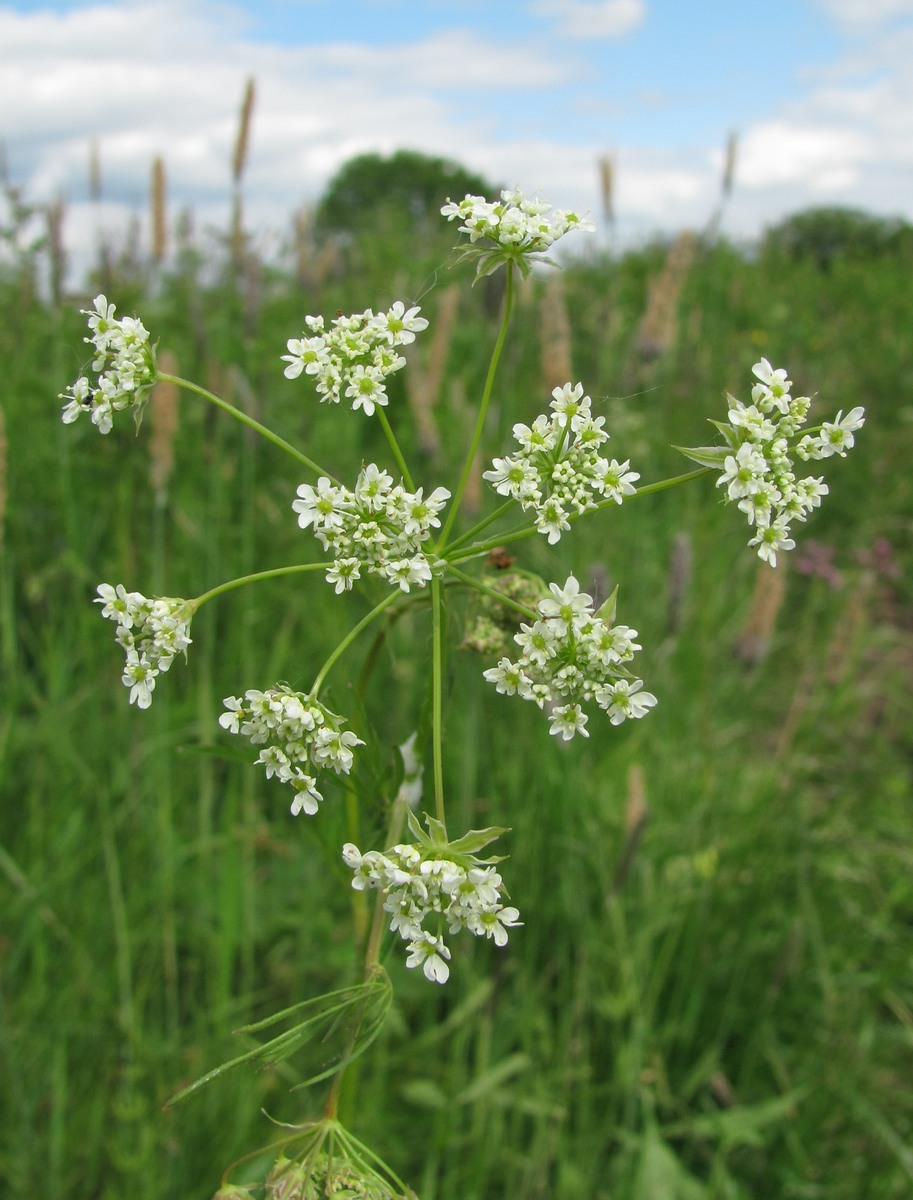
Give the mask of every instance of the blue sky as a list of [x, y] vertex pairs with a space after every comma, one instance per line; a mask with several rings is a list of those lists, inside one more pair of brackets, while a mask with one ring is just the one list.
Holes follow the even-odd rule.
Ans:
[[404, 146], [456, 158], [487, 177], [538, 192], [560, 205], [599, 210], [596, 160], [610, 154], [615, 167], [618, 234], [630, 240], [705, 222], [718, 197], [723, 150], [730, 130], [740, 135], [734, 189], [724, 227], [734, 237], [751, 237], [786, 213], [815, 204], [846, 204], [913, 217], [913, 0], [500, 0], [355, 0], [243, 0], [215, 3], [186, 0], [0, 1], [0, 126], [10, 177], [34, 199], [67, 198], [67, 233], [77, 241], [99, 217], [86, 202], [89, 144], [96, 142], [102, 162], [106, 221], [118, 226], [145, 208], [151, 159], [163, 154], [173, 206], [193, 205], [203, 221], [221, 221], [228, 204], [228, 166], [245, 79], [258, 82], [251, 151], [245, 185], [248, 210], [264, 231], [278, 230], [295, 208], [315, 201], [338, 166], [354, 153]]

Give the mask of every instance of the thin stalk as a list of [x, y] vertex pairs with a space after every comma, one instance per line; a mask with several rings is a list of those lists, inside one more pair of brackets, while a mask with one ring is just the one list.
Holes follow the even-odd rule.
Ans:
[[[533, 536], [538, 532], [534, 525], [515, 528], [491, 539], [466, 547], [455, 554], [448, 564], [476, 557], [497, 547]], [[629, 503], [635, 499], [662, 491], [712, 473], [712, 468], [702, 467], [690, 472], [639, 488], [633, 495], [625, 499], [625, 503]], [[584, 513], [576, 513], [568, 514], [568, 521], [572, 522], [593, 512], [617, 506], [617, 502], [611, 498], [599, 502], [595, 507]]]
[[439, 579], [433, 578], [431, 584], [433, 635], [432, 690], [432, 717], [433, 769], [435, 800], [435, 816], [445, 826], [445, 812], [443, 770], [443, 733], [442, 710], [443, 675], [443, 606]]
[[[385, 923], [386, 912], [383, 906], [384, 892], [379, 890], [376, 900], [372, 922], [365, 949], [363, 978], [367, 981], [380, 961], [380, 951]], [[335, 1120], [337, 1116], [343, 1081], [350, 1064], [347, 1060], [357, 1038], [360, 1027], [356, 1027], [351, 1034], [349, 1044], [343, 1064], [333, 1078], [324, 1111], [325, 1119]], [[397, 797], [393, 803], [385, 846], [392, 846], [400, 840], [408, 806], [401, 797]]]
[[377, 406], [375, 411], [386, 436], [404, 482], [409, 490], [415, 492], [415, 487], [411, 475], [386, 414], [382, 407]]
[[452, 563], [466, 560], [487, 552], [497, 547], [509, 545], [513, 542], [535, 536], [538, 532], [535, 526], [531, 524], [503, 533], [497, 537], [466, 547], [455, 554], [452, 560], [448, 560], [448, 569]]
[[506, 286], [504, 310], [499, 331], [493, 351], [480, 404], [474, 432], [457, 489], [446, 521], [438, 543], [438, 551], [442, 553], [458, 511], [470, 476], [478, 447], [481, 441], [497, 368], [505, 340], [513, 305], [514, 283], [513, 277], [514, 265], [511, 261], [506, 264]]
[[241, 586], [264, 580], [293, 574], [326, 569], [334, 565], [330, 562], [299, 564], [262, 571], [236, 578], [221, 584], [200, 595], [191, 601], [195, 611], [204, 603], [222, 594]]
[[[712, 473], [713, 467], [701, 467], [692, 471], [651, 484], [637, 488], [634, 494], [626, 499], [625, 504], [631, 500], [662, 491], [691, 481]], [[601, 501], [597, 506], [598, 510], [616, 503], [613, 499]]]
[[177, 376], [160, 372], [156, 375], [158, 380], [168, 382], [197, 394], [206, 399], [283, 450], [318, 476], [326, 476], [335, 486], [341, 486], [338, 481], [320, 466], [270, 429], [200, 385]]
[[529, 620], [537, 620], [537, 614], [532, 610], [514, 601], [508, 597], [478, 580], [462, 572], [448, 563], [448, 572], [466, 585], [492, 598], [504, 606], [512, 609]]
[[451, 552], [476, 536], [501, 516], [512, 508], [517, 502], [512, 498], [500, 506], [470, 529], [449, 543], [448, 550]]
[[317, 698], [320, 688], [333, 665], [362, 631], [399, 598], [400, 592], [392, 591], [361, 620], [353, 628], [343, 639], [334, 650], [321, 668], [316, 677], [310, 693], [312, 700]]

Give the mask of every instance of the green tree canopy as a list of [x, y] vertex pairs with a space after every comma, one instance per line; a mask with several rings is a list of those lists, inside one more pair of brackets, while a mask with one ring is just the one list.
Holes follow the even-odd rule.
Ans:
[[899, 217], [883, 217], [852, 208], [830, 206], [812, 208], [792, 215], [766, 232], [762, 244], [764, 253], [772, 257], [786, 258], [791, 261], [810, 260], [827, 271], [837, 259], [866, 259], [903, 252], [905, 247], [913, 247], [913, 227]]
[[402, 221], [423, 226], [438, 219], [441, 207], [447, 197], [460, 198], [469, 193], [491, 196], [499, 190], [485, 179], [450, 160], [407, 150], [400, 150], [388, 157], [373, 153], [363, 154], [345, 163], [330, 182], [317, 208], [316, 225], [319, 231], [360, 233], [370, 227], [397, 225]]

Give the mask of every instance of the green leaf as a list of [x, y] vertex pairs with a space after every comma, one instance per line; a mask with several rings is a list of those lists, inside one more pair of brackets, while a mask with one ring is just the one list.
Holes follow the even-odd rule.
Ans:
[[471, 830], [461, 837], [449, 843], [448, 850], [456, 855], [474, 855], [479, 851], [504, 834], [510, 832], [509, 827], [489, 827], [482, 830]]
[[617, 584], [612, 592], [596, 613], [596, 617], [600, 619], [610, 626], [614, 624], [616, 615], [617, 599], [619, 587]]
[[689, 447], [673, 446], [673, 448], [700, 465], [718, 469], [723, 467], [725, 460], [731, 453], [730, 448], [725, 446], [701, 447]]
[[260, 1021], [240, 1028], [236, 1033], [251, 1033], [270, 1028], [292, 1017], [302, 1018], [291, 1028], [268, 1041], [218, 1066], [170, 1098], [163, 1107], [167, 1110], [182, 1102], [229, 1070], [246, 1062], [256, 1061], [267, 1066], [275, 1065], [308, 1044], [318, 1044], [322, 1055], [321, 1067], [292, 1089], [304, 1088], [335, 1074], [346, 1064], [359, 1057], [377, 1036], [392, 1002], [392, 987], [384, 969], [376, 967], [370, 978], [361, 983], [304, 1001]]
[[670, 1147], [663, 1141], [656, 1128], [651, 1126], [646, 1132], [640, 1161], [633, 1192], [633, 1200], [703, 1200], [706, 1194], [702, 1185], [682, 1164]]

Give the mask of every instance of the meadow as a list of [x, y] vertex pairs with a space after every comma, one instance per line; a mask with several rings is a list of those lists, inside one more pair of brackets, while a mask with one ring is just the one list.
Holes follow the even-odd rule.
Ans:
[[[752, 364], [765, 355], [829, 412], [864, 404], [868, 418], [853, 453], [828, 471], [831, 493], [774, 572], [746, 547], [748, 528], [708, 478], [598, 514], [554, 547], [533, 538], [512, 548], [522, 566], [553, 580], [572, 572], [603, 596], [619, 583], [619, 615], [641, 632], [643, 677], [661, 701], [650, 717], [564, 744], [547, 736], [540, 714], [485, 685], [479, 656], [459, 650], [447, 682], [446, 773], [461, 826], [508, 825], [510, 888], [524, 921], [505, 948], [461, 945], [449, 985], [439, 989], [389, 955], [396, 1001], [380, 1039], [354, 1071], [341, 1102], [347, 1123], [427, 1200], [899, 1200], [913, 1194], [913, 727], [910, 682], [913, 659], [913, 343], [910, 244], [816, 255], [802, 242], [751, 247], [687, 235], [620, 254], [593, 247], [523, 285], [500, 369], [487, 442], [503, 454], [512, 424], [541, 412], [555, 384], [581, 379], [612, 434], [612, 453], [631, 458], [645, 483], [690, 469], [671, 447], [713, 441], [706, 418], [725, 419], [724, 391], [746, 397]], [[0, 548], [0, 779], [0, 1191], [11, 1200], [204, 1200], [226, 1165], [269, 1139], [273, 1126], [319, 1110], [323, 1094], [289, 1090], [310, 1068], [294, 1058], [274, 1069], [238, 1068], [174, 1110], [162, 1106], [181, 1087], [253, 1043], [230, 1031], [353, 978], [349, 876], [337, 859], [344, 824], [329, 804], [315, 823], [291, 819], [286, 798], [217, 727], [222, 698], [258, 680], [307, 677], [366, 604], [306, 576], [233, 592], [196, 617], [189, 663], [176, 662], [146, 713], [127, 706], [118, 650], [92, 599], [101, 580], [168, 596], [199, 594], [223, 579], [313, 556], [289, 509], [301, 476], [270, 446], [191, 396], [158, 387], [140, 436], [61, 425], [59, 396], [83, 363], [81, 307], [98, 291], [144, 320], [178, 373], [212, 387], [346, 477], [386, 449], [377, 427], [337, 418], [282, 375], [281, 355], [305, 317], [417, 299], [432, 327], [390, 399], [404, 446], [433, 482], [454, 478], [497, 328], [500, 290], [447, 265], [447, 230], [414, 254], [396, 230], [364, 232], [324, 258], [306, 240], [271, 267], [228, 246], [202, 254], [188, 238], [165, 270], [139, 254], [108, 254], [83, 295], [50, 296], [35, 283], [45, 255], [39, 247], [0, 268], [4, 512]], [[389, 753], [421, 724], [429, 630], [420, 612], [401, 621], [362, 680], [363, 651], [346, 658], [332, 684], [342, 710], [359, 700], [379, 732], [361, 781], [383, 788]], [[469, 500], [485, 513], [496, 501], [477, 477]]]

